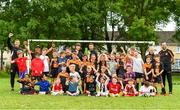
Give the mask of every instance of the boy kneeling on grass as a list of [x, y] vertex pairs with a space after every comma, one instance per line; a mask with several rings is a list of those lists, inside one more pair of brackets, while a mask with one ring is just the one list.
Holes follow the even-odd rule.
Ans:
[[39, 87], [39, 94], [41, 95], [45, 94], [49, 94], [50, 93], [50, 89], [49, 91], [51, 85], [49, 81], [48, 81], [46, 76], [44, 74], [41, 79], [42, 80], [34, 84], [36, 85], [34, 86], [38, 85]]
[[20, 89], [20, 93], [24, 95], [29, 94], [36, 94], [37, 92], [34, 88], [34, 86], [31, 81], [28, 75], [27, 73], [24, 78], [20, 79], [19, 79], [16, 81], [22, 84], [22, 88]]

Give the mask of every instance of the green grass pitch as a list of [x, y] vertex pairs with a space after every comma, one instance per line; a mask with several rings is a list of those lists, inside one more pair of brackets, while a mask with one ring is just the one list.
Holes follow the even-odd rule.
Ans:
[[28, 110], [37, 109], [35, 110], [44, 109], [79, 109], [77, 110], [86, 109], [103, 109], [101, 110], [108, 109], [112, 109], [141, 110], [145, 110], [143, 109], [152, 110], [171, 110], [175, 109], [179, 110], [180, 108], [180, 79], [179, 81], [180, 76], [174, 76], [173, 79], [174, 80], [173, 85], [173, 95], [171, 96], [167, 96], [147, 97], [114, 97], [116, 98], [110, 97], [98, 97], [78, 96], [72, 97], [68, 96], [64, 96], [38, 95], [22, 95], [18, 93], [18, 89], [19, 85], [16, 81], [16, 88], [14, 92], [10, 91], [10, 89], [9, 78], [1, 76], [0, 74], [0, 110], [7, 109], [13, 109], [11, 110], [18, 109], [23, 109], [21, 110], [30, 109]]

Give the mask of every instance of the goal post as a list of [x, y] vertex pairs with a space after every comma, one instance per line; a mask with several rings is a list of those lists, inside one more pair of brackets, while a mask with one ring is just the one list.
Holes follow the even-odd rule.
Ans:
[[[28, 39], [28, 49], [30, 49], [30, 43], [33, 42], [40, 42], [44, 43], [48, 42], [52, 42], [56, 43], [54, 42], [58, 43], [56, 42], [63, 43], [95, 43], [93, 44], [97, 43], [112, 44], [148, 44], [152, 46], [155, 46], [155, 42], [153, 41], [111, 41], [97, 40], [53, 40], [39, 39]], [[30, 68], [30, 60], [29, 60], [28, 61], [27, 64], [28, 72], [29, 74]], [[30, 59], [30, 55], [28, 53], [28, 58], [29, 59]]]

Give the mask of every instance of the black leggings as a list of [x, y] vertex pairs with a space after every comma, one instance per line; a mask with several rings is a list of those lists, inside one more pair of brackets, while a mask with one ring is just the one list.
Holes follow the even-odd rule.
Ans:
[[14, 88], [15, 78], [16, 74], [20, 75], [18, 73], [18, 68], [16, 64], [11, 64], [10, 78], [11, 89], [12, 88]]
[[172, 80], [172, 75], [171, 71], [167, 72], [168, 71], [164, 71], [162, 75], [163, 83], [163, 84], [165, 88], [166, 78], [167, 77], [169, 88], [169, 92], [173, 93], [172, 92], [172, 87], [173, 89]]

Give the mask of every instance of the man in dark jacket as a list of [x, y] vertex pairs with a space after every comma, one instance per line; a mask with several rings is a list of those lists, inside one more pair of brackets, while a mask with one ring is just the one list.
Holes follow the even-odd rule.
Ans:
[[[8, 47], [11, 51], [11, 61], [16, 60], [14, 59], [18, 58], [17, 51], [21, 50], [20, 47], [20, 42], [17, 38], [15, 41], [13, 46], [11, 43], [11, 38], [13, 35], [13, 33], [9, 33], [9, 36], [7, 41]], [[18, 69], [17, 64], [13, 62], [14, 63], [11, 63], [10, 78], [11, 90], [14, 91], [14, 82], [16, 74], [17, 73], [18, 75]]]
[[164, 72], [162, 73], [162, 77], [164, 86], [165, 88], [165, 84], [166, 78], [167, 77], [169, 88], [169, 94], [172, 94], [172, 77], [171, 66], [174, 61], [174, 55], [172, 51], [168, 49], [167, 50], [167, 46], [166, 42], [162, 42], [164, 43], [161, 43], [161, 48], [163, 49], [159, 52], [161, 61], [164, 65]]

